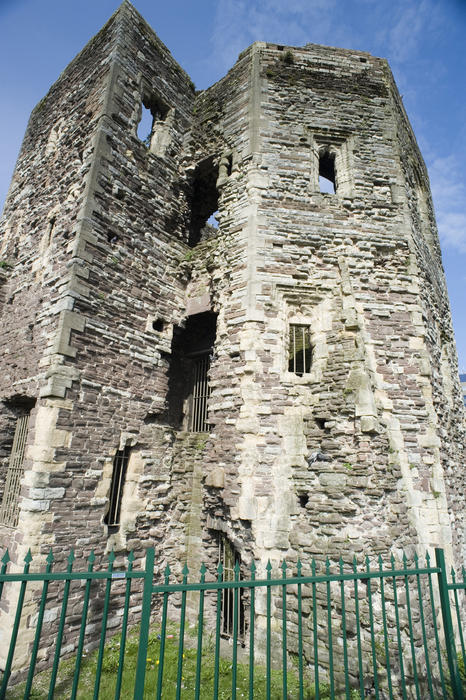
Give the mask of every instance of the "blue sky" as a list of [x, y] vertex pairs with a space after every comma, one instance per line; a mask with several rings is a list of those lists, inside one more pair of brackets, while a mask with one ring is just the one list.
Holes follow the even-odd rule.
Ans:
[[[298, 46], [310, 42], [363, 50], [388, 59], [429, 170], [450, 296], [461, 371], [466, 372], [466, 82], [466, 0], [169, 0], [135, 0], [134, 4], [201, 90], [221, 77], [233, 64], [239, 52], [255, 40], [261, 40]], [[0, 209], [4, 200], [30, 112], [73, 57], [101, 27], [120, 4], [117, 0], [0, 0]]]

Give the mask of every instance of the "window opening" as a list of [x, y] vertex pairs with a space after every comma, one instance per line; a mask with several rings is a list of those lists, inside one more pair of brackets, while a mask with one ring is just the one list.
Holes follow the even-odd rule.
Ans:
[[24, 471], [24, 458], [27, 439], [29, 418], [29, 412], [17, 418], [12, 448], [9, 461], [3, 498], [0, 510], [0, 523], [10, 527], [16, 527], [19, 519], [19, 507], [18, 509], [21, 485], [21, 481]]
[[306, 325], [291, 324], [289, 334], [288, 370], [300, 376], [310, 373], [312, 358], [312, 350], [310, 332], [310, 327]]
[[141, 118], [137, 127], [137, 137], [149, 148], [151, 145], [152, 136], [156, 122], [163, 122], [168, 115], [169, 109], [161, 100], [154, 96], [144, 96], [141, 103]]
[[47, 242], [47, 247], [51, 245], [52, 236], [56, 221], [56, 217], [54, 215], [49, 221], [49, 226]]
[[137, 130], [137, 134], [139, 139], [149, 148], [150, 144], [154, 119], [151, 109], [142, 104], [142, 112], [141, 119], [138, 125]]
[[120, 520], [122, 497], [131, 447], [125, 446], [123, 450], [117, 450], [114, 457], [109, 499], [109, 507], [104, 519], [105, 524], [107, 525], [110, 531], [114, 531], [118, 529], [120, 524]]
[[207, 432], [212, 428], [208, 422], [208, 407], [210, 392], [209, 373], [216, 334], [216, 324], [217, 314], [212, 312], [204, 312], [187, 317], [185, 328], [175, 327], [173, 333], [171, 358], [169, 370], [168, 396], [167, 398], [169, 422], [177, 428], [183, 427], [190, 432]]
[[205, 353], [193, 360], [193, 385], [192, 402], [190, 414], [189, 432], [208, 432], [211, 428], [207, 421], [208, 413], [208, 399], [210, 395], [210, 388], [208, 380], [208, 374], [210, 366], [210, 354]]
[[299, 497], [299, 502], [301, 507], [304, 508], [306, 507], [309, 500], [309, 496], [306, 494], [299, 494], [298, 499]]
[[194, 247], [204, 237], [207, 222], [217, 228], [218, 227], [209, 219], [218, 212], [218, 191], [216, 185], [218, 177], [218, 167], [214, 165], [212, 157], [200, 162], [194, 172], [191, 200], [191, 219], [188, 243], [189, 247]]
[[[219, 539], [219, 563], [223, 568], [223, 581], [235, 581], [235, 567], [239, 568], [240, 562], [240, 558], [230, 542], [224, 534], [220, 534]], [[227, 637], [232, 637], [234, 628], [235, 618], [235, 590], [231, 588], [222, 589], [221, 610], [221, 634]], [[238, 638], [243, 639], [245, 635], [245, 617], [243, 589], [239, 588], [237, 592], [238, 596], [236, 609]]]
[[155, 331], [161, 332], [164, 330], [165, 324], [162, 318], [157, 318], [152, 321], [152, 329]]
[[320, 192], [334, 194], [336, 193], [336, 183], [335, 160], [335, 155], [325, 150], [319, 154], [319, 182]]
[[218, 210], [211, 215], [207, 221], [207, 224], [217, 229], [218, 229], [219, 225], [218, 218], [217, 220], [217, 215], [219, 214]]

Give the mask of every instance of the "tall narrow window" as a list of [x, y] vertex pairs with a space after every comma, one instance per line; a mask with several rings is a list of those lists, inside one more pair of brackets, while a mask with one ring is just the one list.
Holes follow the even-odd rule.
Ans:
[[193, 370], [192, 375], [193, 379], [192, 400], [189, 428], [190, 432], [206, 432], [210, 430], [210, 426], [207, 421], [208, 411], [208, 400], [210, 393], [210, 389], [208, 379], [208, 373], [210, 365], [210, 353], [204, 353], [198, 357], [193, 359]]
[[184, 327], [175, 327], [173, 332], [172, 349], [169, 371], [168, 393], [167, 400], [169, 421], [175, 428], [193, 432], [206, 432], [211, 430], [211, 426], [208, 421], [208, 407], [210, 392], [209, 375], [215, 342], [217, 313], [208, 311], [192, 315], [187, 318]]
[[120, 518], [122, 497], [130, 452], [130, 446], [125, 446], [123, 450], [118, 450], [115, 455], [113, 462], [113, 467], [110, 491], [109, 500], [109, 507], [104, 519], [110, 531], [114, 531], [118, 529], [120, 524]]
[[9, 461], [3, 498], [0, 508], [0, 523], [10, 527], [16, 527], [19, 516], [19, 508], [18, 508], [22, 476], [24, 471], [23, 467], [29, 420], [29, 413], [26, 413], [17, 419], [12, 448]]
[[218, 202], [219, 196], [217, 188], [218, 170], [218, 166], [215, 165], [212, 157], [206, 159], [198, 164], [193, 175], [193, 180], [191, 200], [191, 219], [188, 243], [189, 247], [193, 247], [209, 233], [209, 229], [206, 224], [213, 224], [215, 228], [219, 227], [210, 218], [218, 212]]
[[[244, 638], [245, 632], [245, 615], [243, 595], [243, 589], [239, 588], [236, 592], [233, 588], [226, 588], [222, 590], [221, 613], [221, 633], [228, 637], [232, 637], [236, 618], [238, 638], [240, 639]], [[240, 564], [240, 560], [239, 556], [228, 539], [222, 534], [219, 535], [219, 561], [223, 568], [223, 581], [235, 581], [235, 567]], [[235, 605], [235, 592], [238, 596]]]
[[319, 156], [319, 185], [321, 193], [335, 194], [336, 190], [335, 155], [324, 149]]
[[169, 107], [157, 96], [152, 94], [150, 95], [144, 95], [141, 102], [141, 116], [136, 131], [138, 137], [147, 147], [152, 149], [154, 145], [154, 138], [158, 129], [165, 121], [169, 112]]
[[310, 327], [307, 325], [290, 324], [289, 333], [288, 370], [300, 376], [310, 373], [312, 358], [312, 350], [310, 332]]

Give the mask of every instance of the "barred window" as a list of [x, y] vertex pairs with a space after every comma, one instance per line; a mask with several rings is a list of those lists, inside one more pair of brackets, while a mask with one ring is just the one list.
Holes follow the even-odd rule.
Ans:
[[208, 413], [208, 400], [210, 393], [210, 388], [208, 378], [208, 374], [210, 366], [210, 353], [204, 353], [193, 360], [193, 373], [192, 378], [193, 384], [192, 397], [189, 418], [189, 432], [208, 432], [211, 428], [207, 421]]
[[21, 481], [24, 470], [24, 459], [28, 428], [29, 416], [28, 412], [17, 419], [12, 448], [9, 461], [3, 498], [0, 508], [0, 523], [10, 527], [16, 527], [18, 522], [19, 514], [19, 508], [18, 508], [21, 485]]
[[[236, 613], [237, 631], [239, 639], [244, 639], [246, 628], [245, 608], [243, 599], [244, 591], [243, 587], [238, 589], [238, 599], [235, 606], [235, 590], [232, 588], [226, 588], [222, 590], [221, 611], [221, 634], [227, 637], [232, 637], [233, 633]], [[221, 563], [223, 568], [223, 581], [235, 581], [235, 566], [240, 564], [240, 559], [238, 554], [233, 547], [231, 543], [224, 534], [219, 534], [219, 563]]]
[[290, 324], [289, 337], [288, 370], [300, 376], [310, 373], [312, 360], [312, 350], [310, 332], [310, 327], [307, 325]]
[[120, 517], [122, 497], [126, 475], [130, 452], [130, 446], [125, 446], [124, 450], [118, 450], [115, 455], [113, 462], [113, 467], [112, 476], [109, 499], [109, 507], [104, 520], [110, 530], [114, 531], [118, 529], [120, 522]]

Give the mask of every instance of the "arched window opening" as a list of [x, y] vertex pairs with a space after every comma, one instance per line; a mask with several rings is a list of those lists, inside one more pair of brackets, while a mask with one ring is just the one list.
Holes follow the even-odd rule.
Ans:
[[218, 167], [214, 165], [213, 158], [211, 157], [198, 164], [194, 173], [191, 200], [191, 218], [188, 245], [193, 248], [204, 237], [208, 236], [210, 228], [211, 233], [213, 228], [218, 228], [218, 223], [213, 221], [212, 218], [218, 211], [218, 200], [219, 196], [216, 184], [218, 177]]
[[323, 193], [336, 194], [336, 182], [335, 159], [335, 155], [325, 150], [319, 154], [319, 184], [320, 192]]

